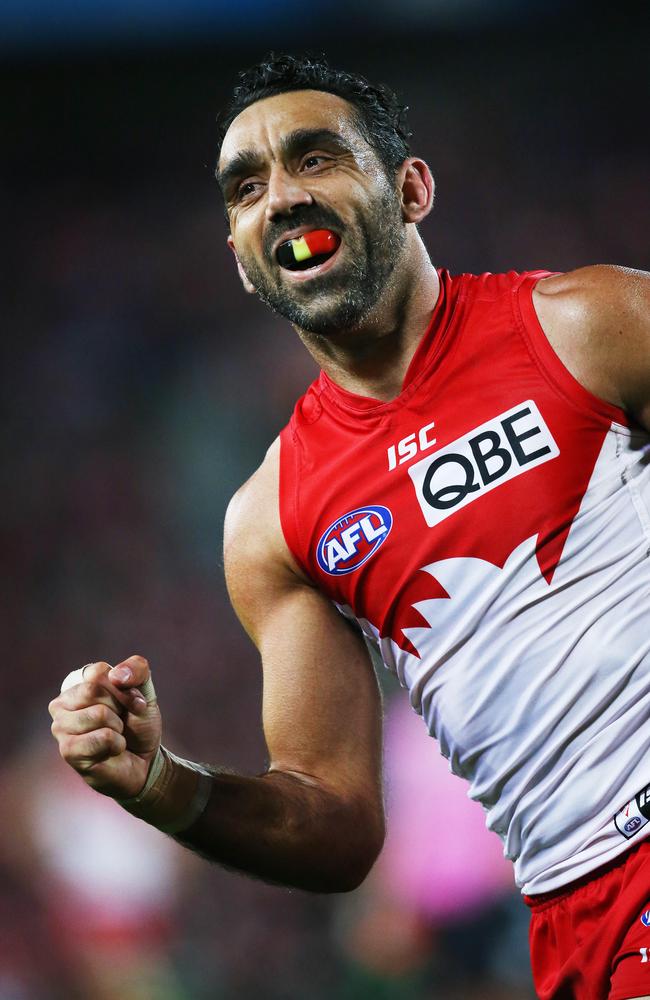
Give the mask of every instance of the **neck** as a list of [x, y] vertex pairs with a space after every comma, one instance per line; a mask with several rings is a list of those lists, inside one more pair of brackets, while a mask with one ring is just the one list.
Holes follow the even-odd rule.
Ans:
[[342, 331], [340, 335], [326, 339], [298, 328], [299, 336], [317, 363], [335, 383], [350, 392], [383, 401], [393, 400], [401, 391], [408, 366], [427, 327], [439, 294], [439, 277], [427, 254], [426, 250], [418, 236], [416, 260], [410, 259], [401, 276], [393, 282], [373, 311], [371, 316], [359, 329]]

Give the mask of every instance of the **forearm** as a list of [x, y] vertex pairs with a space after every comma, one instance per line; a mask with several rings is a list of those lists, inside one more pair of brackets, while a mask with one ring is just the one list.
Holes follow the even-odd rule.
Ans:
[[308, 784], [297, 775], [279, 772], [270, 772], [257, 778], [226, 774], [214, 776], [211, 794], [205, 810], [191, 827], [177, 836], [182, 843], [227, 866], [247, 872], [265, 880], [317, 892], [341, 892], [356, 888], [365, 877], [379, 852], [383, 838], [383, 822], [375, 817], [366, 803], [340, 798], [315, 783]]
[[[168, 828], [181, 843], [209, 859], [265, 880], [316, 892], [334, 892], [352, 890], [363, 880], [379, 852], [383, 838], [383, 813], [371, 795], [368, 799], [334, 793], [313, 779], [287, 772], [271, 771], [259, 777], [214, 773], [209, 779], [188, 771], [187, 766], [173, 761], [165, 762], [165, 771], [148, 801], [128, 810], [161, 828]], [[200, 813], [186, 829], [176, 830], [170, 819], [175, 813], [187, 815], [188, 795], [198, 794], [203, 801]], [[206, 795], [205, 782], [210, 782]]]

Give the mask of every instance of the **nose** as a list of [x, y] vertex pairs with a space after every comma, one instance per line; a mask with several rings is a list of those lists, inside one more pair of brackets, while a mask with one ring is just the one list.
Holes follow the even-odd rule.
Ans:
[[279, 215], [287, 214], [300, 205], [312, 204], [313, 200], [311, 195], [297, 177], [288, 172], [282, 165], [276, 165], [268, 178], [266, 216], [269, 221]]

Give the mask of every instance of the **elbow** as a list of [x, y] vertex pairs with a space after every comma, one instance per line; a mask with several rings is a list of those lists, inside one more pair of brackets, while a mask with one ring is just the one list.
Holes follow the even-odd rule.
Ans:
[[385, 836], [385, 827], [382, 815], [381, 824], [371, 831], [359, 847], [346, 872], [339, 892], [350, 892], [359, 888], [369, 874], [378, 858], [383, 847]]
[[381, 848], [375, 850], [369, 851], [362, 857], [358, 858], [344, 870], [338, 874], [335, 884], [325, 890], [326, 892], [335, 893], [346, 893], [353, 892], [361, 886], [371, 871], [379, 855]]
[[314, 892], [331, 894], [352, 892], [360, 887], [372, 869], [383, 847], [385, 836], [385, 822], [382, 810], [379, 816], [365, 817], [363, 823], [357, 822], [340, 835], [337, 845], [331, 844], [330, 863], [321, 869], [312, 885], [304, 887]]

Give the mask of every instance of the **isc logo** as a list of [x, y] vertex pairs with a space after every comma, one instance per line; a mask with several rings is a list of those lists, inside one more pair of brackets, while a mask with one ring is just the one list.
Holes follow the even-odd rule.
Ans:
[[317, 549], [317, 559], [322, 570], [331, 575], [343, 575], [354, 571], [367, 561], [386, 539], [392, 527], [393, 519], [389, 509], [380, 505], [369, 505], [349, 512], [330, 525], [320, 538]]
[[558, 456], [559, 449], [534, 402], [526, 401], [494, 418], [407, 469], [415, 486], [416, 494], [427, 524], [433, 527], [458, 510], [511, 479]]

